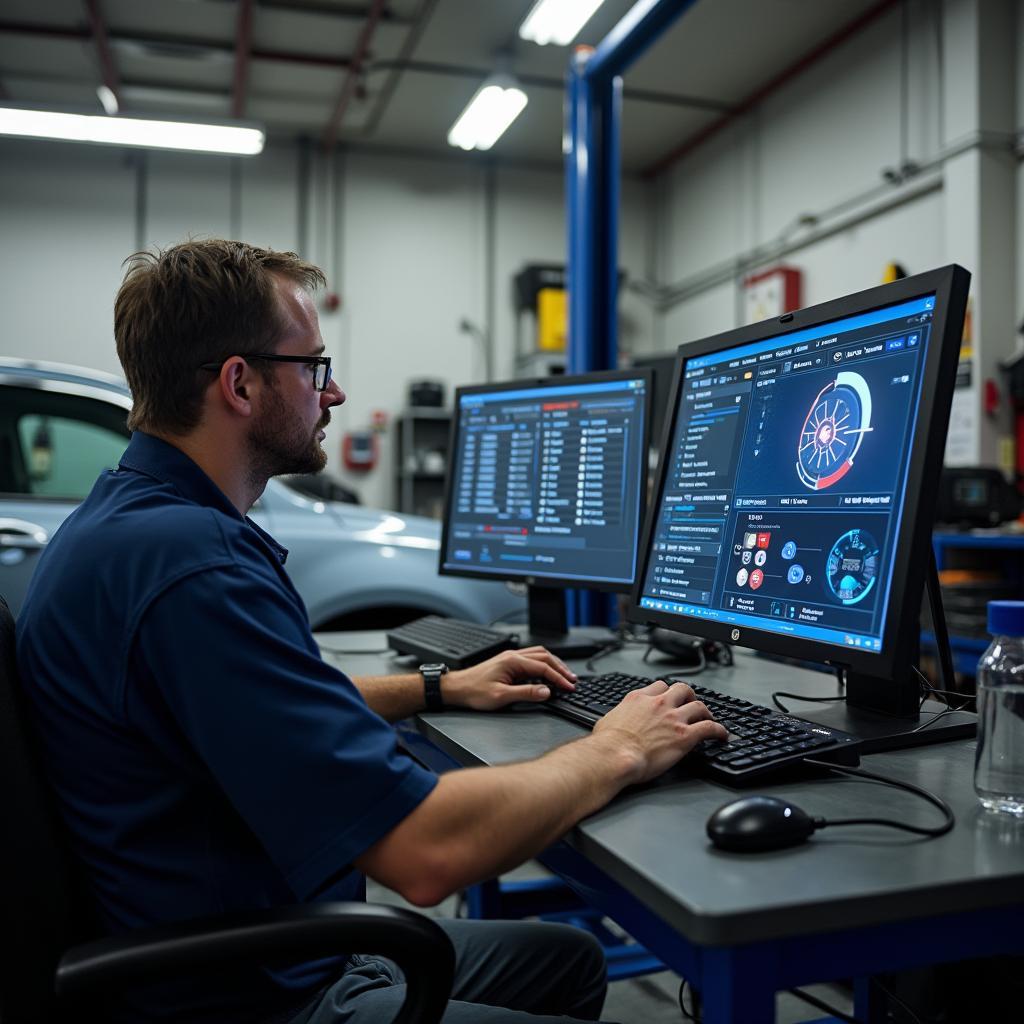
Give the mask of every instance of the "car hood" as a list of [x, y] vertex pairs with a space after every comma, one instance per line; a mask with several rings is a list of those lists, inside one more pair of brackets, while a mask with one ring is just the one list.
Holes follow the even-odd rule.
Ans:
[[301, 495], [278, 480], [270, 480], [260, 502], [266, 504], [271, 514], [278, 510], [307, 508], [328, 515], [354, 539], [371, 543], [401, 547], [411, 547], [439, 551], [441, 531], [439, 522], [429, 518], [334, 501], [324, 501]]

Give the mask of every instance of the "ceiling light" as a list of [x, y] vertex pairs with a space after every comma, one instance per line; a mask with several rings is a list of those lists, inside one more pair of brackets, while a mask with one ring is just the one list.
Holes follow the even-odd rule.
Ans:
[[103, 83], [96, 88], [97, 96], [107, 115], [116, 115], [119, 111], [119, 106], [117, 97], [113, 90]]
[[18, 108], [0, 105], [0, 135], [6, 135], [135, 147], [220, 153], [235, 155], [255, 155], [262, 151], [265, 140], [263, 129], [252, 125], [199, 123], [170, 120], [154, 120], [131, 117], [76, 114], [34, 109]]
[[553, 44], [565, 46], [572, 41], [604, 0], [538, 0], [535, 4], [519, 28], [519, 36], [525, 40], [532, 41], [540, 45]]
[[509, 76], [492, 76], [482, 84], [448, 133], [448, 144], [467, 150], [488, 150], [507, 129], [527, 104], [527, 96]]

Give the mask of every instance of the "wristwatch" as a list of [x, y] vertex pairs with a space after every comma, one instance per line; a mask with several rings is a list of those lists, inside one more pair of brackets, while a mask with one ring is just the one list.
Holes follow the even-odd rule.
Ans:
[[441, 691], [441, 679], [448, 671], [448, 666], [442, 662], [436, 663], [427, 663], [419, 665], [419, 671], [424, 680], [425, 702], [427, 711], [437, 711], [445, 709]]

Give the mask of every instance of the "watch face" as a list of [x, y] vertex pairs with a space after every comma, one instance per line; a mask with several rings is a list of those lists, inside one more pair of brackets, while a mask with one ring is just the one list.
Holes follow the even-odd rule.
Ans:
[[443, 673], [447, 672], [447, 665], [444, 663], [437, 662], [439, 663], [426, 663], [419, 666], [419, 671], [422, 673], [436, 673], [438, 672]]

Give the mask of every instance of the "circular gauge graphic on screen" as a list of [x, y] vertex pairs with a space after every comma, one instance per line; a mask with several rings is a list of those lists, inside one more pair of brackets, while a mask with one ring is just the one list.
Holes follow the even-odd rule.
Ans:
[[829, 588], [838, 600], [847, 606], [859, 603], [869, 594], [876, 583], [879, 563], [879, 547], [874, 537], [865, 530], [853, 529], [842, 535], [833, 545], [829, 553], [826, 566], [826, 576]]
[[818, 393], [811, 405], [801, 429], [798, 445], [796, 468], [801, 482], [811, 490], [823, 490], [835, 484], [850, 470], [865, 434], [871, 431], [872, 397], [866, 381], [860, 374], [843, 370]]

